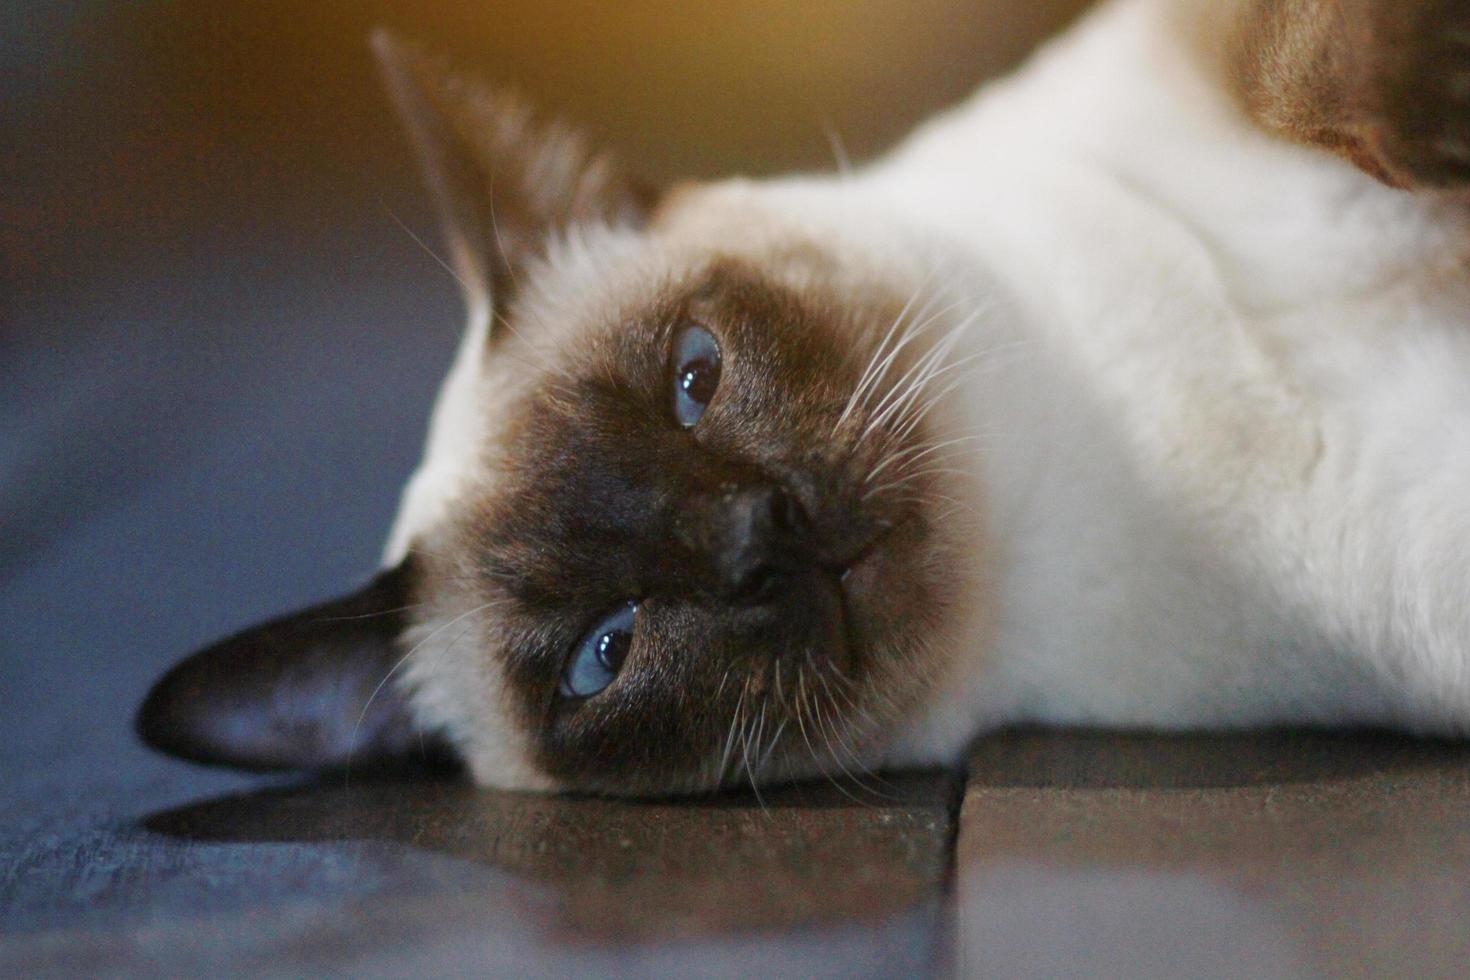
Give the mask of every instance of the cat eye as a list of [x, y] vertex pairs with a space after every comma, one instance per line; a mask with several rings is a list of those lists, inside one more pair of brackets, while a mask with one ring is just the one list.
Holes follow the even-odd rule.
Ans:
[[675, 337], [671, 358], [674, 383], [674, 395], [673, 408], [675, 417], [682, 427], [690, 428], [700, 420], [717, 389], [721, 374], [721, 356], [717, 341], [711, 333], [702, 327], [696, 325], [685, 328]]
[[611, 684], [618, 674], [632, 645], [635, 621], [638, 607], [636, 603], [630, 601], [605, 617], [576, 643], [561, 676], [558, 690], [564, 697], [585, 698], [595, 695]]

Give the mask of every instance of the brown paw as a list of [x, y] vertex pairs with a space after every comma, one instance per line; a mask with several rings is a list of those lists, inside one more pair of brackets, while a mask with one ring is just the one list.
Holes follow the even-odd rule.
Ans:
[[1350, 154], [1366, 169], [1393, 185], [1417, 189], [1470, 189], [1470, 0], [1438, 0], [1434, 2], [1378, 0], [1367, 18], [1355, 21], [1366, 33], [1359, 69], [1361, 123], [1356, 128], [1359, 141]]

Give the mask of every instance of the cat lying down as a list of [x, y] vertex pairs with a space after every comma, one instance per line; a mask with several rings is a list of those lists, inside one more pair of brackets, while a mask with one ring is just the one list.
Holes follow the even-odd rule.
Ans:
[[1470, 221], [1459, 188], [1470, 186], [1470, 3], [1393, 0], [1112, 0], [1010, 77], [926, 125], [884, 160], [842, 175], [684, 185], [651, 194], [577, 137], [385, 36], [375, 44], [428, 175], [469, 309], [469, 325], [436, 407], [423, 463], [408, 485], [380, 575], [358, 593], [239, 634], [184, 661], [157, 684], [138, 718], [146, 742], [185, 758], [250, 767], [338, 767], [416, 755], [426, 743], [448, 746], [484, 785], [662, 794], [892, 766], [953, 763], [977, 732], [1014, 722], [1182, 728], [1370, 724], [1462, 735], [1470, 713]]

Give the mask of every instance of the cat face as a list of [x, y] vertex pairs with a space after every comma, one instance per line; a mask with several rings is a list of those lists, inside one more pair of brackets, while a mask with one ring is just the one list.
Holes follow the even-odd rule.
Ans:
[[[865, 766], [915, 713], [945, 669], [945, 648], [980, 603], [982, 572], [973, 479], [935, 464], [962, 421], [943, 394], [964, 323], [893, 242], [857, 233], [863, 222], [821, 185], [725, 183], [647, 195], [567, 132], [535, 126], [521, 107], [449, 77], [412, 51], [383, 39], [378, 45], [433, 186], [471, 312], [471, 325], [439, 399], [424, 461], [408, 488], [389, 546], [390, 571], [366, 591], [383, 615], [334, 632], [293, 618], [264, 626], [280, 664], [259, 654], [259, 629], [187, 660], [156, 688], [139, 722], [148, 741], [188, 757], [258, 765], [330, 765], [409, 752], [420, 735], [443, 738], [484, 784], [631, 793], [680, 792]], [[310, 675], [309, 696], [280, 696]]]

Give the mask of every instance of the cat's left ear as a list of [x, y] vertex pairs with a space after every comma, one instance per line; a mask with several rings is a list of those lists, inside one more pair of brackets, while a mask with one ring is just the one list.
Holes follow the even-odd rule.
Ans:
[[419, 730], [397, 677], [405, 651], [399, 647], [412, 597], [413, 568], [410, 560], [377, 576], [355, 593], [250, 628], [208, 647], [179, 663], [154, 685], [139, 712], [135, 726], [144, 742], [155, 749], [193, 761], [255, 769], [332, 769], [398, 763], [439, 765], [452, 758], [446, 741]]
[[595, 152], [582, 134], [560, 123], [539, 121], [523, 101], [510, 94], [451, 71], [444, 63], [383, 29], [374, 33], [372, 43], [388, 88], [407, 127], [448, 238], [453, 264], [473, 313], [506, 303], [520, 266], [541, 253], [552, 236], [581, 223], [641, 226], [657, 195], [625, 174], [608, 153]]

